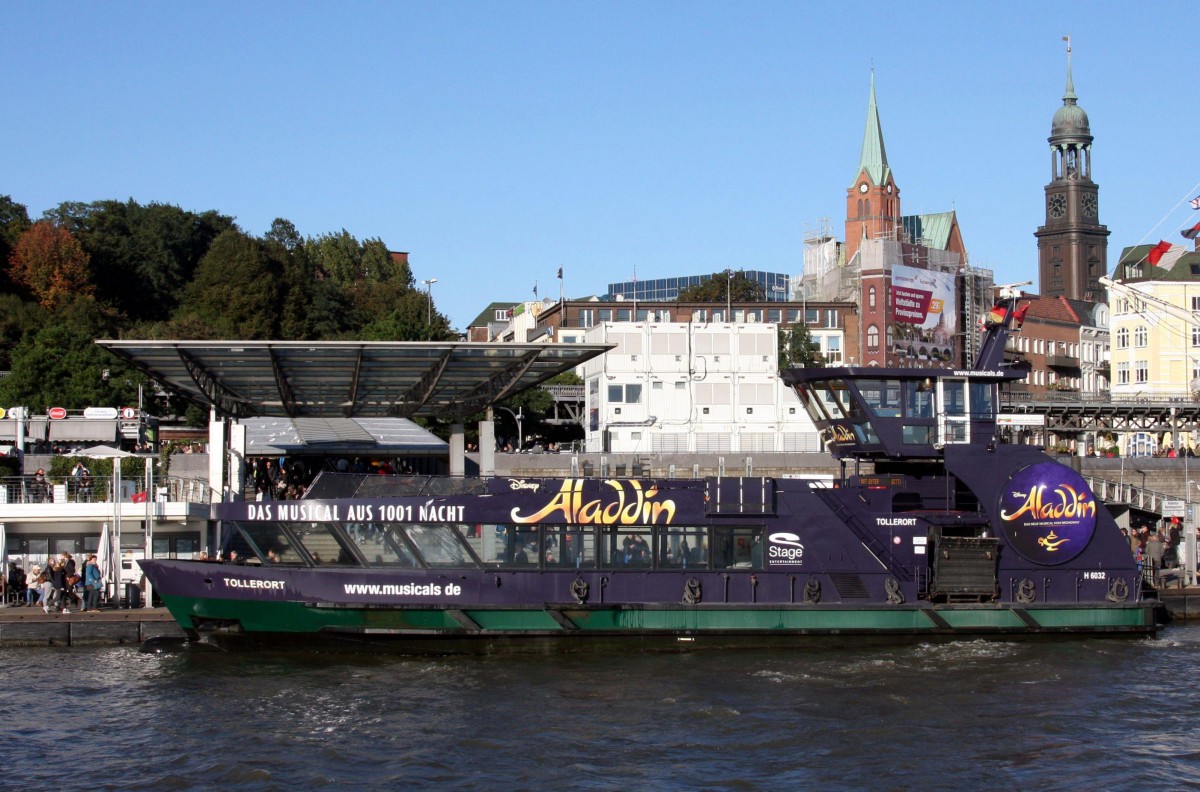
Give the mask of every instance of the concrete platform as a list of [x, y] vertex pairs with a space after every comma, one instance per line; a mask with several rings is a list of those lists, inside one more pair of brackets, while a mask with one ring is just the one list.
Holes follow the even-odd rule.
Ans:
[[165, 608], [139, 609], [114, 609], [83, 613], [45, 613], [40, 606], [29, 607], [9, 606], [0, 608], [0, 648], [28, 646], [74, 646], [140, 644], [146, 640], [158, 637], [184, 637], [184, 633]]

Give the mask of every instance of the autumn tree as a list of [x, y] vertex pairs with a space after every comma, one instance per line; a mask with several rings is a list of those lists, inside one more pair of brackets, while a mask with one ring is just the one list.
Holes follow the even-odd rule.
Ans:
[[54, 309], [70, 296], [89, 296], [95, 291], [90, 279], [88, 257], [79, 242], [65, 229], [43, 221], [34, 224], [20, 236], [9, 259], [11, 280], [26, 288], [43, 307]]

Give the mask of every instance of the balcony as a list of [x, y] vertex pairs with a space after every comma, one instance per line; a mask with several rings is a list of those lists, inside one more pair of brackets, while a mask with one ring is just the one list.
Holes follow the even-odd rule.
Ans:
[[1058, 354], [1060, 355], [1048, 355], [1046, 359], [1048, 367], [1056, 369], [1076, 370], [1080, 370], [1080, 359], [1076, 357]]

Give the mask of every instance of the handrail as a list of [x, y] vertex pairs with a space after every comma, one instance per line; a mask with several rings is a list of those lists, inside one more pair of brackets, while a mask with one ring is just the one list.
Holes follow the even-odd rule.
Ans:
[[1127, 483], [1121, 483], [1091, 475], [1082, 476], [1097, 498], [1106, 502], [1124, 503], [1140, 510], [1147, 511], [1161, 515], [1163, 502], [1167, 500], [1179, 500], [1180, 496], [1146, 489]]
[[[102, 476], [92, 476], [86, 479], [77, 479], [73, 477], [46, 477], [43, 483], [35, 481], [33, 476], [18, 476], [0, 477], [0, 503], [19, 504], [42, 503], [84, 503], [111, 502], [114, 482], [114, 477]], [[159, 488], [165, 487], [167, 500], [176, 502], [207, 503], [211, 501], [209, 488], [206, 481], [169, 476], [164, 484], [158, 483]], [[122, 499], [127, 501], [145, 491], [144, 478], [138, 477], [121, 477]]]

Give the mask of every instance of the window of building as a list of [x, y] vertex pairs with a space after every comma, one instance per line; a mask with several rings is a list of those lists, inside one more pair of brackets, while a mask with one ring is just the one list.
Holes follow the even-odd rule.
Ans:
[[824, 327], [831, 329], [835, 329], [838, 328], [838, 311], [835, 309], [827, 309], [825, 312], [825, 322]]
[[877, 288], [873, 285], [869, 287], [868, 294], [868, 306], [873, 311], [877, 308]]
[[1148, 383], [1148, 363], [1144, 360], [1135, 361], [1135, 383]]
[[1134, 345], [1138, 348], [1143, 348], [1147, 346], [1148, 342], [1148, 334], [1147, 329], [1144, 325], [1140, 325], [1135, 329], [1134, 336]]
[[840, 336], [827, 336], [822, 341], [822, 353], [827, 363], [831, 365], [839, 365], [843, 362], [842, 347], [842, 340]]
[[875, 325], [869, 325], [867, 332], [867, 347], [871, 350], [878, 350], [880, 337], [879, 332], [879, 328]]
[[1130, 383], [1129, 370], [1129, 362], [1120, 362], [1116, 364], [1116, 382], [1120, 385], [1126, 385]]
[[1116, 341], [1115, 345], [1117, 349], [1123, 349], [1128, 348], [1129, 342], [1129, 333], [1128, 328], [1122, 327], [1118, 329], [1116, 336]]
[[819, 310], [814, 308], [805, 308], [805, 323], [810, 325], [817, 324], [819, 317]]
[[642, 402], [642, 385], [639, 383], [631, 383], [627, 384], [608, 384], [608, 403], [614, 403], [637, 404]]
[[1200, 312], [1200, 296], [1193, 296], [1190, 298], [1191, 310], [1194, 312]]

